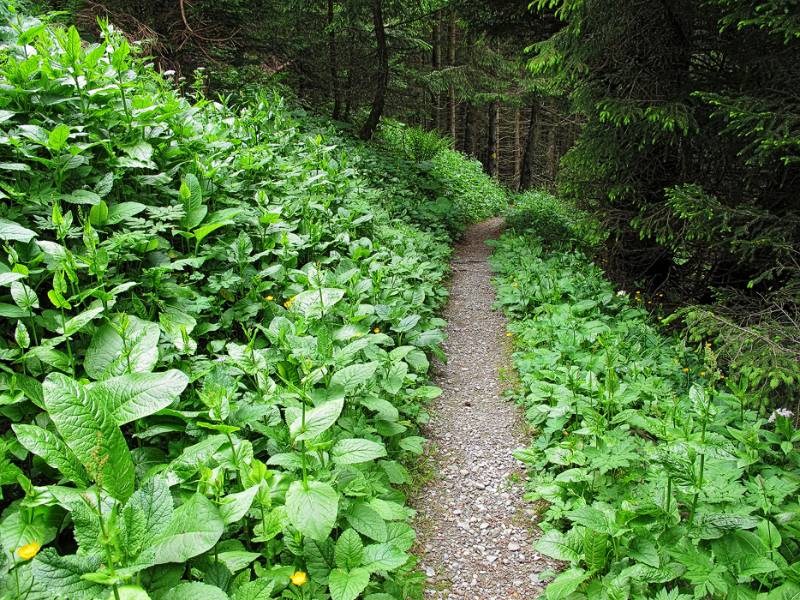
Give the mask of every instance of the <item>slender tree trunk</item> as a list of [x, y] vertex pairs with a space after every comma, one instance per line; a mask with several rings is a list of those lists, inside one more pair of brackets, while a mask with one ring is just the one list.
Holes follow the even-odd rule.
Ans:
[[[448, 129], [450, 137], [452, 138], [454, 147], [456, 142], [456, 111], [457, 105], [454, 85], [451, 83], [448, 88]], [[455, 13], [453, 10], [450, 15], [449, 28], [448, 51], [448, 62], [451, 67], [454, 67], [456, 63], [456, 45], [457, 37]]]
[[351, 42], [349, 46], [347, 72], [346, 83], [345, 85], [346, 89], [345, 104], [343, 118], [344, 121], [349, 121], [352, 112], [353, 92], [354, 53], [354, 44]]
[[531, 105], [530, 110], [530, 116], [524, 151], [521, 163], [521, 169], [520, 180], [518, 190], [522, 191], [531, 187], [531, 177], [533, 168], [536, 149], [536, 131], [538, 127], [538, 102], [534, 101]]
[[498, 175], [498, 132], [499, 102], [496, 99], [489, 104], [489, 119], [486, 168], [489, 175], [495, 177]]
[[[438, 12], [433, 16], [434, 22], [432, 32], [432, 51], [431, 58], [433, 71], [440, 71], [442, 60], [441, 52], [440, 17]], [[431, 129], [440, 130], [441, 126], [440, 104], [441, 100], [439, 92], [432, 92]]]
[[369, 115], [360, 132], [360, 137], [366, 140], [371, 139], [383, 113], [389, 77], [389, 60], [382, 9], [382, 0], [373, 0], [373, 18], [379, 65], [379, 70], [376, 90]]
[[470, 156], [474, 156], [474, 137], [475, 115], [475, 111], [474, 106], [470, 103], [468, 101], [465, 108], [463, 146], [463, 151]]
[[329, 56], [331, 84], [331, 94], [334, 102], [332, 117], [335, 121], [341, 119], [341, 88], [339, 80], [338, 67], [338, 59], [336, 37], [333, 27], [334, 15], [334, 0], [327, 0], [327, 22], [329, 30]]
[[[558, 155], [556, 145], [556, 123], [551, 122], [548, 129], [547, 146], [547, 167], [548, 177], [551, 188], [554, 187], [554, 183], [556, 178], [558, 167]], [[551, 116], [554, 120], [557, 116], [557, 111], [555, 107], [552, 107], [553, 112]]]

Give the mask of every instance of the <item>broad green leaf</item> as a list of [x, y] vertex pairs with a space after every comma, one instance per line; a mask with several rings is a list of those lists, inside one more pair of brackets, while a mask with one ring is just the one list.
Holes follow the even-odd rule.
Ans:
[[90, 224], [94, 227], [101, 227], [107, 223], [109, 211], [107, 203], [102, 200], [99, 203], [94, 205], [90, 210], [89, 216]]
[[59, 556], [55, 550], [49, 548], [41, 551], [32, 562], [32, 571], [35, 582], [55, 598], [68, 598], [72, 600], [94, 600], [105, 596], [106, 586], [88, 581], [81, 576], [85, 574], [92, 573], [100, 568], [100, 558], [96, 556], [87, 556], [71, 555]]
[[52, 130], [50, 132], [48, 136], [48, 146], [50, 150], [59, 151], [63, 149], [67, 144], [68, 139], [70, 132], [70, 130], [68, 126], [62, 123], [58, 125]]
[[181, 371], [175, 369], [160, 373], [131, 373], [86, 385], [90, 395], [110, 412], [118, 426], [146, 417], [165, 408], [177, 400], [188, 384], [188, 377]]
[[13, 281], [10, 286], [10, 292], [13, 300], [19, 308], [27, 312], [39, 307], [39, 302], [35, 291], [25, 284], [19, 281]]
[[184, 448], [180, 455], [170, 463], [169, 468], [180, 477], [184, 478], [188, 478], [208, 463], [220, 447], [228, 441], [225, 435], [221, 434], [207, 437], [196, 444]]
[[22, 511], [18, 509], [5, 511], [3, 520], [0, 524], [0, 541], [5, 559], [9, 560], [20, 547], [33, 542], [43, 545], [48, 543], [55, 538], [61, 524], [61, 512], [52, 507], [37, 507]]
[[414, 454], [421, 455], [424, 451], [425, 438], [418, 436], [408, 436], [401, 439], [399, 443], [400, 447]]
[[87, 487], [89, 484], [87, 472], [73, 451], [54, 433], [32, 424], [13, 424], [12, 428], [18, 440], [26, 449], [40, 457], [49, 465], [57, 470], [66, 478], [74, 482], [81, 487]]
[[22, 320], [18, 320], [15, 327], [15, 331], [14, 335], [15, 341], [20, 348], [25, 349], [30, 347], [31, 341], [30, 335], [27, 328]]
[[187, 174], [180, 188], [180, 197], [183, 205], [184, 215], [180, 223], [184, 229], [190, 230], [200, 225], [206, 216], [208, 208], [203, 204], [201, 187], [197, 177], [193, 174]]
[[364, 501], [353, 504], [345, 515], [346, 520], [355, 530], [369, 538], [379, 542], [385, 542], [387, 539], [387, 527], [386, 523], [377, 512]]
[[567, 513], [567, 517], [573, 522], [599, 533], [603, 533], [611, 535], [615, 535], [617, 527], [609, 515], [594, 506], [584, 506]]
[[25, 243], [29, 242], [38, 235], [33, 231], [20, 225], [16, 222], [0, 218], [0, 239], [8, 241], [19, 241]]
[[91, 190], [81, 190], [76, 190], [67, 195], [62, 195], [61, 198], [65, 201], [73, 204], [86, 205], [97, 205], [101, 200], [100, 196]]
[[317, 481], [309, 481], [307, 489], [301, 481], [294, 481], [290, 486], [286, 495], [286, 504], [287, 516], [294, 527], [304, 535], [319, 541], [327, 538], [335, 524], [338, 511], [338, 494], [330, 485]]
[[196, 229], [192, 232], [198, 245], [209, 235], [218, 229], [230, 225], [235, 224], [233, 218], [241, 211], [237, 209], [227, 209], [213, 213], [208, 218], [208, 223]]
[[[158, 343], [160, 335], [160, 327], [155, 323], [142, 320], [132, 316], [127, 316], [127, 327], [123, 333], [125, 339], [118, 333], [113, 325], [108, 323], [98, 328], [93, 336], [86, 353], [84, 367], [91, 378], [100, 380], [130, 372], [150, 372], [156, 365], [158, 358]], [[120, 328], [123, 321], [119, 318], [114, 321]]]
[[134, 144], [126, 146], [122, 146], [121, 149], [130, 157], [139, 161], [146, 162], [150, 160], [153, 153], [153, 146], [147, 142], [142, 140]]
[[334, 461], [338, 464], [354, 464], [366, 462], [385, 456], [386, 456], [386, 450], [383, 444], [364, 439], [352, 438], [354, 439], [344, 439], [337, 442], [331, 451], [331, 455]]
[[166, 529], [171, 520], [173, 513], [173, 500], [166, 480], [160, 476], [156, 476], [145, 481], [139, 489], [135, 491], [126, 504], [122, 512], [122, 523], [124, 527], [125, 550], [126, 554], [133, 556], [150, 546]]
[[329, 588], [332, 600], [355, 600], [368, 585], [370, 578], [370, 573], [367, 569], [361, 568], [357, 568], [349, 571], [339, 568], [332, 570], [329, 576]]
[[265, 519], [256, 523], [254, 530], [257, 535], [253, 541], [265, 542], [277, 536], [288, 524], [288, 519], [285, 506], [279, 506], [267, 513]]
[[276, 583], [274, 579], [262, 578], [246, 583], [237, 589], [232, 600], [269, 600], [272, 596], [272, 592]]
[[591, 576], [591, 573], [585, 571], [579, 568], [570, 568], [559, 574], [546, 588], [546, 598], [549, 600], [561, 600], [566, 598], [578, 589], [583, 582]]
[[24, 274], [11, 271], [0, 273], [0, 286], [9, 286], [12, 282], [20, 280], [26, 277]]
[[336, 288], [322, 288], [314, 290], [309, 290], [302, 292], [294, 297], [290, 310], [298, 313], [309, 319], [314, 319], [319, 318], [326, 313], [343, 298], [345, 294], [345, 290]]
[[579, 548], [575, 548], [570, 544], [568, 539], [559, 531], [554, 529], [548, 531], [540, 538], [536, 544], [536, 550], [548, 556], [557, 560], [568, 562], [577, 562], [581, 556]]
[[43, 385], [45, 406], [57, 429], [66, 443], [85, 467], [91, 478], [116, 499], [126, 501], [134, 491], [134, 470], [132, 458], [126, 442], [111, 413], [94, 399], [81, 384], [64, 375], [54, 373], [47, 377]]
[[229, 494], [221, 499], [219, 506], [219, 510], [225, 524], [227, 525], [235, 523], [241, 520], [246, 514], [252, 504], [253, 500], [259, 489], [259, 485], [254, 485], [240, 492]]
[[262, 578], [246, 583], [240, 587], [233, 596], [233, 600], [269, 600], [272, 596], [272, 591], [275, 587], [275, 579]]
[[401, 319], [397, 325], [392, 326], [392, 330], [401, 333], [407, 332], [416, 327], [421, 318], [421, 316], [417, 314], [413, 314], [405, 317]]
[[306, 411], [304, 425], [302, 417], [299, 417], [292, 422], [290, 426], [290, 432], [295, 441], [309, 440], [316, 437], [329, 428], [336, 422], [340, 415], [344, 405], [344, 400], [341, 398], [329, 401], [313, 409]]
[[146, 205], [136, 202], [129, 201], [129, 202], [114, 203], [109, 208], [106, 223], [110, 225], [116, 224], [124, 220], [132, 217], [142, 212], [147, 208]]
[[218, 560], [232, 573], [236, 573], [244, 569], [254, 561], [262, 556], [260, 553], [249, 552], [238, 550], [221, 552], [217, 556]]
[[378, 366], [378, 362], [365, 363], [350, 365], [336, 372], [331, 379], [331, 386], [340, 386], [348, 393], [352, 392], [359, 386], [369, 381], [375, 373]]
[[153, 564], [159, 564], [175, 562], [180, 563], [185, 562], [191, 558], [210, 550], [219, 539], [224, 531], [224, 523], [217, 507], [203, 495], [195, 494], [186, 502], [174, 510], [172, 517], [164, 532], [155, 539], [152, 546]]
[[399, 412], [397, 408], [387, 400], [376, 397], [367, 397], [360, 400], [361, 404], [377, 413], [376, 417], [382, 420], [393, 422], [399, 420]]
[[387, 523], [387, 538], [386, 542], [394, 546], [403, 551], [407, 551], [411, 549], [416, 539], [416, 534], [413, 528], [405, 522], [396, 522]]
[[[124, 585], [117, 588], [119, 600], [151, 600], [151, 598], [145, 590], [139, 586], [131, 585]], [[108, 595], [106, 596], [106, 600], [117, 600], [113, 590], [110, 590]]]
[[187, 582], [179, 585], [168, 591], [166, 597], [170, 600], [229, 600], [229, 596], [222, 590], [218, 587], [199, 582]]
[[99, 305], [82, 312], [68, 320], [63, 325], [63, 327], [58, 327], [57, 332], [66, 336], [72, 336], [101, 314], [104, 312], [104, 307]]
[[387, 570], [393, 570], [403, 565], [407, 562], [409, 555], [401, 550], [395, 545], [388, 543], [382, 543], [378, 544], [372, 544], [365, 547], [363, 562], [366, 568], [372, 571]]
[[766, 547], [772, 549], [776, 549], [780, 547], [782, 543], [782, 538], [780, 533], [775, 525], [771, 521], [764, 519], [758, 525], [756, 529], [758, 535]]
[[374, 509], [383, 519], [388, 521], [403, 520], [410, 518], [414, 513], [413, 509], [409, 508], [398, 503], [378, 498], [370, 498], [369, 503], [370, 507]]
[[346, 529], [339, 537], [336, 543], [335, 550], [335, 560], [338, 567], [349, 570], [361, 565], [364, 554], [364, 547], [360, 535], [353, 529]]

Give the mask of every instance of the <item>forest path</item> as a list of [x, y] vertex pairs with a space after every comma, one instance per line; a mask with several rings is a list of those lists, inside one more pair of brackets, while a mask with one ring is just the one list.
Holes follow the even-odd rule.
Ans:
[[544, 586], [538, 582], [536, 574], [553, 564], [535, 553], [532, 546], [532, 507], [523, 500], [525, 469], [511, 456], [514, 449], [527, 445], [522, 416], [514, 405], [503, 398], [503, 374], [509, 362], [504, 316], [491, 308], [495, 297], [488, 260], [491, 250], [485, 243], [502, 232], [503, 220], [496, 218], [472, 226], [456, 249], [452, 263], [453, 272], [449, 302], [445, 310], [448, 338], [444, 346], [449, 361], [437, 369], [434, 381], [444, 392], [431, 406], [432, 417], [424, 432], [431, 442], [432, 477], [411, 501], [418, 512], [415, 523], [419, 538], [418, 551], [422, 555], [421, 566], [427, 576], [426, 597], [438, 600], [482, 600], [531, 599], [539, 596]]

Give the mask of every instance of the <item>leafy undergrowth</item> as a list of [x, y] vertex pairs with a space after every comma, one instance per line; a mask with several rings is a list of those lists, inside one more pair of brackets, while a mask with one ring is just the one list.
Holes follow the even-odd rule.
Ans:
[[[445, 185], [407, 160], [342, 137], [319, 123], [292, 113], [278, 98], [264, 99], [237, 110], [199, 98], [190, 103], [132, 54], [127, 42], [106, 27], [104, 44], [84, 45], [75, 30], [52, 29], [34, 19], [9, 14], [0, 32], [0, 238], [4, 249], [0, 262], [0, 486], [3, 510], [0, 519], [0, 598], [81, 600], [85, 598], [255, 600], [277, 597], [388, 600], [420, 596], [422, 581], [409, 550], [415, 540], [401, 486], [410, 480], [404, 462], [423, 452], [416, 425], [427, 420], [424, 403], [441, 392], [427, 382], [430, 353], [440, 353], [443, 321], [435, 316], [444, 301], [450, 234], [461, 224], [425, 207], [440, 201], [454, 202]], [[478, 204], [464, 214], [482, 214]]]
[[541, 194], [520, 203], [508, 220], [512, 229], [499, 241], [492, 261], [497, 273], [498, 302], [510, 317], [515, 346], [514, 362], [521, 379], [518, 396], [537, 435], [531, 447], [516, 454], [530, 469], [529, 499], [544, 501], [539, 552], [569, 564], [547, 587], [547, 598], [688, 600], [692, 598], [777, 599], [800, 598], [800, 509], [797, 502], [800, 468], [796, 447], [800, 437], [785, 411], [764, 415], [756, 401], [718, 371], [711, 345], [691, 349], [658, 331], [637, 298], [616, 290], [577, 247], [594, 243], [583, 234], [596, 230], [585, 217]]

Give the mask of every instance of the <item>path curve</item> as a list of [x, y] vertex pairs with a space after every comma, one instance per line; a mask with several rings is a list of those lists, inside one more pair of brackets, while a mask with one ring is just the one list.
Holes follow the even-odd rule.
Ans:
[[519, 409], [502, 397], [501, 369], [506, 369], [509, 362], [504, 316], [491, 308], [495, 297], [488, 260], [491, 250], [485, 242], [498, 236], [503, 228], [503, 219], [495, 218], [470, 227], [455, 251], [449, 302], [445, 310], [448, 338], [444, 346], [449, 361], [437, 369], [434, 382], [445, 391], [431, 406], [431, 420], [424, 432], [431, 442], [433, 477], [414, 497], [413, 504], [418, 512], [415, 523], [420, 541], [417, 550], [422, 556], [421, 566], [428, 578], [426, 597], [438, 600], [482, 600], [533, 599], [540, 595], [544, 586], [538, 582], [536, 574], [552, 565], [533, 550], [531, 506], [523, 501], [525, 469], [512, 456], [512, 450], [527, 445]]

